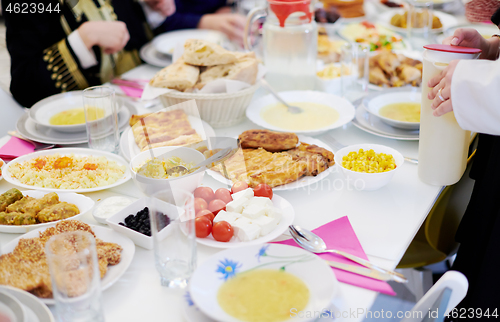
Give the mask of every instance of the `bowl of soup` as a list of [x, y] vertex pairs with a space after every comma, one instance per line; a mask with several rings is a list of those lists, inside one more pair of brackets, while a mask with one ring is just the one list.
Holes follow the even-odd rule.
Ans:
[[263, 244], [224, 250], [213, 255], [201, 264], [196, 270], [190, 280], [190, 296], [192, 300], [201, 311], [216, 321], [233, 322], [241, 321], [256, 322], [304, 321], [315, 321], [319, 316], [313, 316], [312, 312], [322, 312], [330, 307], [331, 302], [338, 292], [339, 285], [332, 270], [323, 259], [298, 247], [276, 244]]
[[421, 94], [419, 91], [400, 91], [394, 92], [377, 95], [377, 96], [370, 99], [365, 99], [363, 103], [368, 112], [380, 118], [385, 123], [396, 128], [411, 130], [418, 130], [420, 126]]
[[[73, 133], [86, 131], [86, 124], [83, 101], [82, 91], [73, 91], [69, 92], [53, 95], [40, 101], [33, 105], [29, 112], [30, 118], [37, 124], [60, 132]], [[111, 115], [105, 115], [104, 109], [98, 107], [90, 106], [90, 110], [89, 114], [91, 118], [90, 121], [95, 121], [107, 117]]]

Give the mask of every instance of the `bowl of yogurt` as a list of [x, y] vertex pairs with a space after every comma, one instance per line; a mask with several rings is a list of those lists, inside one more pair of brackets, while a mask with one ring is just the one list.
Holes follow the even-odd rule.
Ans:
[[98, 222], [103, 224], [107, 224], [106, 220], [138, 199], [126, 196], [113, 196], [107, 198], [100, 201], [94, 209], [92, 214], [93, 214], [94, 219]]

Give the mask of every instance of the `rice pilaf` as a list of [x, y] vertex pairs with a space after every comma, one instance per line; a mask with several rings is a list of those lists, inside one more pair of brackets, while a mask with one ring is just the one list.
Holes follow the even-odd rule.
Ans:
[[13, 164], [8, 168], [13, 178], [17, 179], [20, 183], [37, 187], [63, 189], [85, 189], [105, 186], [113, 184], [125, 175], [126, 166], [117, 164], [117, 162], [110, 160], [103, 156], [98, 157], [92, 156], [76, 156], [73, 154], [65, 155], [56, 154], [52, 155], [38, 157], [18, 163]]

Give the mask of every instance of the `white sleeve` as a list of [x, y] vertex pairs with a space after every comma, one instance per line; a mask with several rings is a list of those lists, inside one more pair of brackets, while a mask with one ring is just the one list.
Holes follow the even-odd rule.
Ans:
[[458, 123], [463, 129], [475, 132], [496, 135], [500, 135], [500, 107], [499, 103], [500, 83], [500, 60], [495, 61], [485, 60], [463, 60], [458, 63], [453, 75], [451, 89], [451, 97], [454, 113]]
[[83, 69], [89, 68], [98, 64], [97, 60], [94, 53], [90, 48], [90, 50], [86, 47], [77, 30], [74, 30], [68, 37], [68, 42], [79, 61]]
[[141, 1], [140, 2], [148, 23], [152, 30], [158, 27], [165, 21], [166, 17], [159, 13], [159, 12], [155, 11], [148, 6], [145, 2]]

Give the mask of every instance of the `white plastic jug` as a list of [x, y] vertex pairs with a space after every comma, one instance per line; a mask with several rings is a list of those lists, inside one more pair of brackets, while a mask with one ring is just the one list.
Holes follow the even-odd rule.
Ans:
[[418, 174], [420, 179], [426, 183], [440, 186], [451, 185], [459, 181], [465, 170], [470, 137], [470, 131], [463, 130], [458, 124], [453, 112], [437, 117], [432, 114], [431, 103], [427, 96], [431, 89], [427, 86], [429, 80], [440, 73], [454, 59], [477, 59], [481, 53], [481, 49], [444, 45], [426, 45], [423, 55], [423, 72], [420, 129]]

